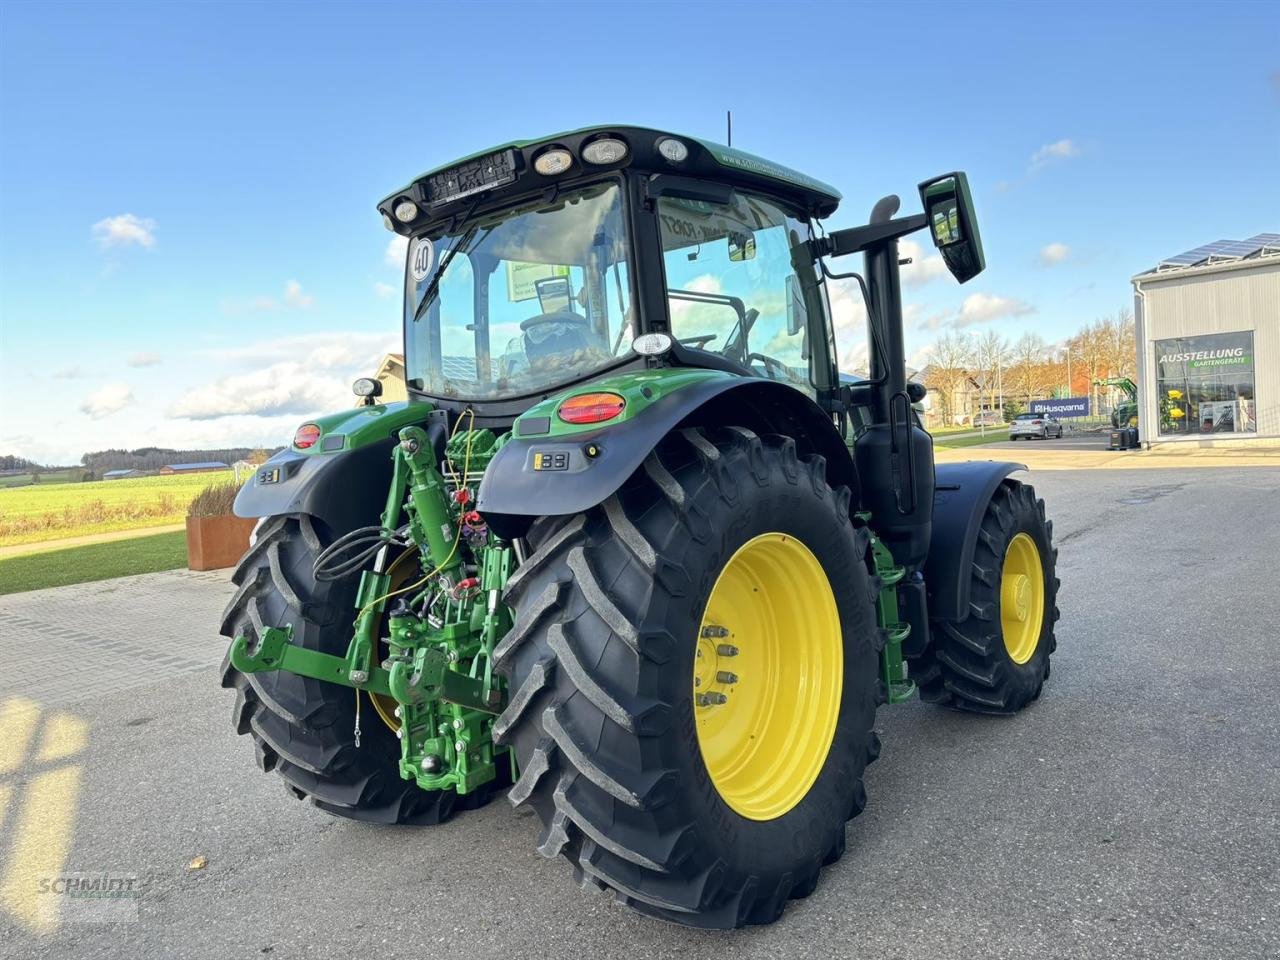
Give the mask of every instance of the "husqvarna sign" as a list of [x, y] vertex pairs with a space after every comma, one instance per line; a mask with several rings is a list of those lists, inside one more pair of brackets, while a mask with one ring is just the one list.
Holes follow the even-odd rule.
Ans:
[[1066, 418], [1085, 417], [1089, 416], [1090, 400], [1089, 396], [1064, 398], [1041, 400], [1034, 400], [1030, 402], [1030, 412], [1034, 413], [1051, 415], [1057, 418]]

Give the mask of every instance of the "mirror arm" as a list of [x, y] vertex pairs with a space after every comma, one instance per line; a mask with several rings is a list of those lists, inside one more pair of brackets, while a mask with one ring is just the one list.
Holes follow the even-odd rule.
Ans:
[[924, 213], [887, 221], [834, 231], [826, 236], [808, 240], [803, 244], [812, 262], [823, 256], [841, 256], [862, 252], [873, 246], [908, 235], [927, 226], [928, 220]]

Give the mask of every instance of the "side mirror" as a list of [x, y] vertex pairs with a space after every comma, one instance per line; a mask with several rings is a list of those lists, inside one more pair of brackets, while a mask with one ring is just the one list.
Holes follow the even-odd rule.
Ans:
[[953, 172], [919, 184], [919, 191], [930, 234], [948, 269], [959, 282], [963, 283], [980, 273], [985, 267], [985, 259], [966, 175], [962, 172]]
[[756, 243], [754, 235], [749, 232], [735, 232], [728, 235], [729, 261], [738, 262], [754, 259], [756, 255]]

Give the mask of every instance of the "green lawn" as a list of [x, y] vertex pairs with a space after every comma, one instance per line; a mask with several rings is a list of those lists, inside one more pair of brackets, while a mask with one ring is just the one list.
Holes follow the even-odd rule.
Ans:
[[185, 530], [158, 534], [0, 559], [0, 595], [186, 567], [187, 560]]
[[944, 449], [953, 449], [974, 446], [983, 445], [1008, 439], [1008, 427], [1003, 428], [988, 428], [985, 437], [980, 435], [966, 436], [948, 439], [944, 436], [940, 438], [935, 435], [935, 448]]

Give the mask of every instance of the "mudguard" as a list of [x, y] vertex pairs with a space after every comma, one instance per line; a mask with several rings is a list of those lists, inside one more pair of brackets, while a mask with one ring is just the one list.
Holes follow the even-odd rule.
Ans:
[[[828, 480], [834, 485], [849, 485], [857, 503], [857, 480], [852, 458], [832, 420], [807, 396], [783, 382], [750, 378], [719, 371], [667, 369], [598, 380], [532, 408], [516, 422], [512, 439], [495, 455], [480, 486], [476, 507], [501, 534], [516, 537], [531, 517], [576, 514], [597, 506], [620, 488], [666, 434], [679, 427], [708, 424], [745, 426], [759, 433], [781, 433], [795, 438], [799, 454], [816, 453], [826, 457]], [[632, 417], [584, 428], [571, 428], [556, 419], [559, 404], [572, 395], [613, 391], [625, 397]]]
[[958, 622], [968, 616], [971, 567], [980, 525], [988, 503], [996, 489], [1011, 473], [1028, 468], [1018, 463], [990, 461], [971, 461], [937, 465], [932, 532], [930, 548], [924, 569], [930, 617]]
[[241, 488], [233, 507], [236, 516], [253, 517], [306, 513], [321, 520], [336, 534], [361, 526], [377, 523], [391, 479], [391, 454], [399, 428], [412, 424], [424, 424], [443, 413], [434, 413], [430, 403], [396, 403], [365, 406], [310, 420], [321, 429], [315, 443], [305, 451], [289, 446], [256, 468], [254, 476]]

